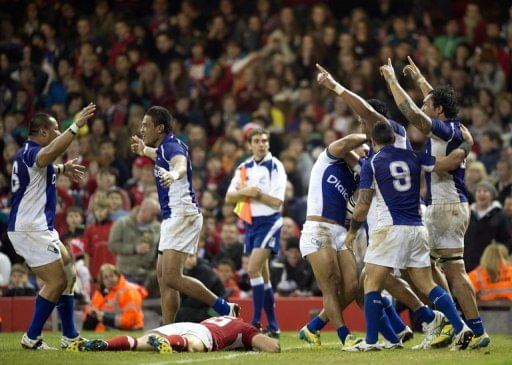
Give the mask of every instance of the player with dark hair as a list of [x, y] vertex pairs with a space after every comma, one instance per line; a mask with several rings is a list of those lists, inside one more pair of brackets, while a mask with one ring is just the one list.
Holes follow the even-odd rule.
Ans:
[[[320, 154], [312, 168], [308, 192], [307, 209], [307, 216], [300, 239], [300, 251], [311, 265], [318, 284], [322, 292], [324, 312], [326, 316], [335, 327], [339, 340], [343, 345], [350, 346], [362, 340], [351, 334], [343, 319], [342, 312], [356, 297], [358, 289], [358, 276], [355, 258], [353, 252], [347, 249], [344, 244], [347, 231], [345, 227], [347, 216], [347, 210], [359, 183], [354, 172], [361, 168], [358, 164], [359, 155], [351, 151], [363, 145], [367, 138], [365, 134], [352, 134], [333, 142]], [[307, 329], [323, 319], [321, 313], [313, 322], [303, 327], [299, 333], [299, 337], [315, 346], [319, 346], [314, 330]]]
[[71, 351], [157, 351], [161, 353], [184, 352], [204, 352], [228, 350], [243, 350], [248, 351], [253, 350], [272, 353], [280, 352], [279, 341], [260, 333], [258, 329], [237, 318], [225, 316], [210, 318], [199, 323], [183, 322], [165, 325], [149, 331], [139, 338], [124, 335], [105, 340], [96, 339], [76, 342], [67, 349]]
[[239, 305], [227, 302], [222, 298], [217, 296], [209, 290], [199, 281], [183, 274], [184, 263], [188, 255], [196, 253], [203, 219], [192, 188], [192, 169], [188, 147], [172, 133], [172, 116], [166, 108], [154, 106], [147, 110], [141, 125], [141, 131], [142, 139], [136, 136], [132, 137], [132, 151], [142, 156], [147, 156], [155, 161], [155, 175], [161, 211], [163, 219], [158, 250], [157, 275], [161, 293], [162, 315], [164, 323], [173, 323], [180, 305], [179, 292], [211, 306], [219, 315], [229, 315], [237, 317], [239, 313]]
[[[411, 150], [411, 146], [404, 127], [387, 116], [387, 109], [386, 104], [374, 98], [366, 101], [359, 96], [342, 86], [324, 69], [320, 65], [316, 65], [319, 71], [317, 79], [320, 84], [339, 95], [357, 115], [361, 124], [363, 132], [370, 138], [372, 128], [378, 121], [388, 123], [392, 128], [394, 135], [394, 147]], [[425, 306], [403, 280], [397, 278], [393, 275], [389, 275], [384, 286], [391, 294], [410, 308], [421, 321], [425, 323], [425, 332], [428, 337], [432, 337], [440, 331], [440, 326], [443, 322], [444, 316], [439, 312], [435, 312], [435, 319], [423, 316]], [[385, 315], [380, 320], [380, 329], [387, 341], [384, 345], [387, 349], [402, 345], [400, 342], [409, 340], [413, 334], [409, 327], [405, 325], [388, 299], [384, 296], [385, 304]], [[319, 330], [325, 326], [328, 317], [322, 312], [300, 330], [299, 336], [306, 341], [314, 346], [320, 345]], [[371, 232], [376, 223], [376, 209], [374, 201], [367, 220], [367, 238], [371, 245]], [[372, 148], [370, 148], [370, 157], [373, 153]], [[345, 302], [342, 307], [349, 304]]]
[[[490, 339], [485, 331], [479, 314], [474, 290], [465, 269], [463, 258], [464, 246], [464, 236], [469, 223], [469, 207], [466, 189], [464, 184], [465, 164], [461, 163], [457, 168], [447, 173], [426, 172], [427, 189], [425, 222], [429, 233], [429, 240], [434, 268], [437, 260], [441, 266], [451, 288], [456, 295], [466, 322], [475, 335], [470, 345], [471, 349], [489, 346]], [[427, 136], [426, 152], [436, 157], [446, 156], [464, 142], [461, 123], [457, 116], [456, 96], [454, 90], [449, 85], [433, 88], [422, 75], [419, 69], [409, 56], [409, 64], [404, 69], [404, 73], [409, 73], [419, 86], [424, 96], [422, 109], [420, 109], [398, 83], [391, 61], [381, 67], [381, 73], [387, 82], [399, 109], [414, 126]], [[453, 328], [447, 327], [432, 341], [432, 345], [440, 346], [449, 344], [453, 336]], [[439, 275], [435, 275], [436, 281], [441, 284], [445, 280]], [[444, 283], [444, 287], [448, 290], [448, 285]], [[434, 274], [439, 273], [434, 269]]]
[[[365, 257], [366, 276], [364, 282], [364, 307], [367, 330], [366, 339], [356, 345], [342, 348], [347, 351], [376, 351], [380, 349], [377, 343], [379, 321], [384, 312], [383, 300], [380, 293], [387, 278], [393, 269], [406, 269], [414, 285], [436, 305], [450, 321], [457, 331], [453, 341], [452, 351], [466, 348], [474, 334], [465, 324], [457, 313], [455, 306], [448, 293], [434, 283], [430, 267], [429, 249], [427, 242], [427, 232], [423, 225], [419, 207], [421, 168], [437, 172], [450, 171], [460, 164], [465, 157], [467, 151], [456, 149], [448, 156], [438, 160], [427, 154], [416, 155], [414, 152], [394, 147], [395, 137], [391, 125], [380, 121], [373, 126], [372, 137], [375, 153], [362, 167], [358, 201], [355, 207], [349, 232], [345, 244], [351, 249], [357, 232], [364, 222], [373, 200], [377, 202], [377, 226], [371, 233], [372, 238]], [[427, 322], [435, 321], [435, 314], [429, 307], [422, 307], [423, 317], [431, 319]]]
[[42, 327], [56, 306], [62, 323], [63, 335], [61, 339], [61, 347], [67, 347], [69, 343], [80, 338], [75, 326], [73, 315], [74, 306], [73, 291], [76, 275], [70, 255], [62, 243], [54, 226], [57, 199], [56, 184], [57, 175], [63, 174], [75, 181], [82, 180], [86, 168], [75, 163], [76, 159], [63, 164], [54, 164], [55, 160], [64, 153], [80, 129], [94, 113], [95, 105], [91, 103], [80, 112], [73, 123], [65, 132], [61, 133], [56, 119], [48, 114], [38, 113], [30, 122], [28, 139], [17, 152], [13, 163], [11, 180], [12, 202], [8, 225], [8, 235], [17, 253], [24, 258], [34, 273], [44, 284], [36, 298], [34, 312], [31, 324], [21, 340], [22, 347], [29, 349], [52, 349], [42, 339]]

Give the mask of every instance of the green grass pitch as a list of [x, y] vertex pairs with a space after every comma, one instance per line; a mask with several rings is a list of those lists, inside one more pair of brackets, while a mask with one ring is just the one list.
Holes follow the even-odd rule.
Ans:
[[[252, 352], [242, 352], [190, 353], [177, 353], [162, 355], [155, 353], [129, 352], [73, 353], [60, 350], [56, 351], [38, 351], [22, 350], [19, 341], [22, 333], [0, 333], [0, 365], [7, 365], [27, 364], [32, 365], [88, 364], [95, 365], [152, 365], [183, 364], [232, 365], [230, 364], [257, 365], [277, 364], [282, 365], [328, 365], [332, 364], [341, 365], [386, 364], [414, 365], [433, 364], [438, 365], [451, 364], [474, 365], [472, 364], [499, 365], [512, 364], [512, 336], [492, 336], [492, 342], [490, 348], [483, 350], [469, 350], [457, 352], [451, 352], [447, 349], [420, 351], [414, 351], [409, 348], [421, 340], [421, 335], [415, 333], [415, 338], [407, 343], [405, 349], [365, 353], [347, 353], [341, 351], [334, 332], [326, 332], [322, 334], [323, 348], [314, 351], [296, 337], [296, 333], [289, 332], [282, 334], [281, 341], [282, 352], [278, 354], [267, 354]], [[45, 340], [52, 346], [59, 346], [60, 334], [54, 333], [45, 333]], [[111, 337], [120, 333], [112, 332], [100, 335], [83, 331], [82, 336], [89, 338]]]

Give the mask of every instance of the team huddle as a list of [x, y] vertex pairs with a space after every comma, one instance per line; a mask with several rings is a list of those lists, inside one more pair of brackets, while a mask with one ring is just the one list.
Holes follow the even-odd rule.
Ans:
[[[318, 64], [318, 83], [337, 94], [359, 118], [362, 133], [348, 135], [331, 143], [318, 157], [311, 172], [307, 205], [307, 216], [300, 239], [300, 252], [310, 263], [323, 296], [323, 310], [299, 331], [299, 337], [315, 347], [321, 346], [320, 331], [329, 321], [334, 325], [343, 350], [353, 352], [400, 348], [412, 337], [412, 331], [399, 317], [384, 290], [408, 307], [423, 324], [425, 338], [414, 349], [440, 348], [450, 346], [451, 350], [487, 347], [490, 343], [477, 309], [475, 295], [465, 270], [463, 259], [464, 236], [469, 220], [469, 209], [464, 183], [464, 161], [473, 143], [471, 135], [458, 119], [455, 94], [450, 87], [432, 88], [411, 59], [403, 71], [416, 82], [425, 97], [420, 110], [399, 84], [390, 61], [380, 68], [397, 106], [411, 124], [427, 137], [424, 153], [413, 152], [404, 126], [388, 118], [386, 105], [378, 100], [365, 100], [342, 86]], [[269, 152], [269, 131], [255, 127], [246, 137], [251, 156], [237, 168], [226, 195], [226, 201], [234, 204], [245, 226], [245, 253], [250, 257], [248, 270], [253, 296], [253, 316], [250, 325], [238, 319], [240, 307], [215, 295], [199, 281], [184, 274], [183, 269], [187, 256], [196, 252], [202, 224], [202, 216], [192, 188], [192, 167], [187, 146], [172, 133], [172, 115], [163, 107], [152, 107], [145, 114], [140, 130], [141, 138], [132, 136], [132, 152], [155, 160], [155, 176], [162, 218], [157, 267], [164, 326], [146, 332], [142, 337], [120, 336], [107, 340], [86, 340], [79, 335], [73, 320], [73, 286], [75, 278], [69, 255], [54, 228], [56, 201], [55, 181], [58, 174], [65, 174], [75, 181], [83, 178], [84, 168], [73, 161], [60, 165], [53, 163], [66, 150], [79, 130], [95, 112], [92, 103], [84, 109], [69, 128], [61, 134], [56, 119], [40, 113], [31, 121], [28, 141], [17, 152], [12, 175], [13, 202], [9, 220], [8, 235], [14, 247], [44, 284], [37, 297], [32, 321], [21, 341], [22, 347], [32, 349], [51, 349], [42, 339], [42, 327], [56, 306], [63, 329], [61, 347], [74, 351], [156, 350], [162, 353], [177, 351], [200, 352], [240, 349], [279, 353], [279, 329], [269, 271], [269, 256], [280, 251], [281, 210], [284, 200], [287, 177], [282, 163]], [[198, 323], [174, 323], [180, 303], [180, 292], [211, 306], [220, 316]], [[345, 325], [342, 312], [354, 299], [365, 312], [366, 338], [357, 338]], [[357, 236], [364, 231], [368, 244], [363, 272], [358, 273], [353, 247]], [[455, 292], [463, 317], [457, 311], [449, 289]], [[261, 329], [260, 317], [264, 310], [269, 328]], [[379, 331], [385, 339], [378, 343]], [[420, 194], [422, 183], [427, 193]]]

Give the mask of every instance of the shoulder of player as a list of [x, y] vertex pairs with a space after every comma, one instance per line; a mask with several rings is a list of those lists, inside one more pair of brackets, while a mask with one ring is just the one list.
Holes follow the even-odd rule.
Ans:
[[283, 168], [284, 170], [284, 165], [282, 163], [277, 157], [273, 156], [272, 159], [273, 164], [277, 165], [279, 168]]

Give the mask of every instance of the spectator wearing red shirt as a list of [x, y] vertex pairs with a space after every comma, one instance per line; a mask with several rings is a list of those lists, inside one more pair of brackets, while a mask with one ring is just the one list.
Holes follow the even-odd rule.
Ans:
[[113, 223], [109, 218], [109, 210], [106, 199], [95, 199], [93, 203], [93, 214], [95, 219], [94, 223], [86, 227], [83, 237], [86, 261], [92, 277], [96, 278], [98, 275], [99, 269], [102, 264], [109, 263], [115, 265], [116, 261], [116, 256], [109, 250], [108, 241], [111, 228]]
[[115, 43], [112, 46], [109, 57], [108, 63], [110, 66], [114, 66], [116, 59], [118, 55], [125, 52], [128, 45], [135, 41], [135, 35], [131, 34], [131, 30], [128, 24], [125, 20], [118, 20], [115, 24], [115, 32], [117, 39]]

